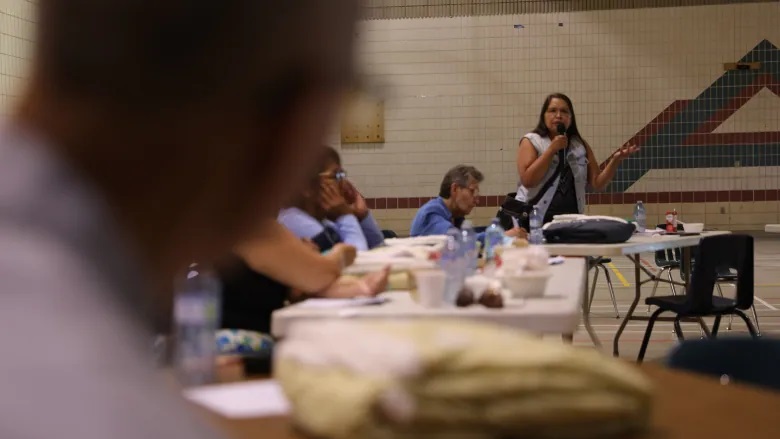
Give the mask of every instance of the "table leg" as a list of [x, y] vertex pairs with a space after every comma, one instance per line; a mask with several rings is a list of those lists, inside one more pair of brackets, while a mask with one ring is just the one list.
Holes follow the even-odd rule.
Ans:
[[640, 279], [642, 266], [639, 255], [631, 255], [626, 257], [634, 263], [635, 296], [635, 297], [623, 320], [620, 325], [613, 341], [613, 356], [619, 357], [619, 339], [632, 316], [634, 311], [638, 304], [641, 297], [641, 286]]
[[600, 349], [602, 345], [591, 324], [590, 319], [590, 314], [589, 291], [588, 284], [590, 265], [588, 259], [586, 258], [586, 269], [582, 296], [582, 303], [583, 323], [594, 345]]

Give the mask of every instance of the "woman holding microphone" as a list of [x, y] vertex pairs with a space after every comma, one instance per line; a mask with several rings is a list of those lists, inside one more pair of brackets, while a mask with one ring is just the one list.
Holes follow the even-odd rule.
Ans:
[[586, 202], [586, 188], [588, 184], [596, 190], [602, 190], [613, 178], [620, 163], [626, 158], [640, 149], [635, 145], [625, 145], [612, 154], [605, 167], [601, 169], [590, 146], [582, 138], [577, 127], [573, 104], [565, 94], [555, 93], [548, 96], [544, 101], [537, 126], [532, 132], [525, 135], [518, 146], [517, 167], [520, 181], [515, 200], [523, 203], [537, 206], [546, 223], [551, 221], [555, 215], [584, 213]]

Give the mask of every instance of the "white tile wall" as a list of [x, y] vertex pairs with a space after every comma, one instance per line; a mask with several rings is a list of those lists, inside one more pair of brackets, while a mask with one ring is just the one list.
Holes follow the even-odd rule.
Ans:
[[[346, 167], [363, 192], [370, 197], [434, 196], [443, 173], [450, 167], [463, 161], [475, 165], [486, 173], [482, 194], [501, 194], [513, 190], [517, 179], [514, 162], [519, 137], [534, 127], [543, 98], [552, 91], [563, 91], [573, 98], [581, 131], [602, 160], [675, 100], [693, 98], [723, 73], [721, 64], [738, 60], [764, 38], [780, 46], [780, 3], [765, 3], [679, 8], [618, 10], [523, 16], [493, 16], [367, 21], [360, 28], [360, 57], [366, 71], [390, 85], [386, 103], [386, 143], [368, 148], [346, 144], [342, 150]], [[779, 98], [766, 90], [722, 126], [719, 131], [748, 131], [755, 128], [776, 129], [780, 123]], [[676, 190], [683, 185], [701, 190], [721, 190], [721, 184], [686, 171], [652, 171], [639, 184], [646, 190]], [[735, 181], [733, 189], [780, 185], [775, 170], [754, 168]]]
[[6, 116], [15, 102], [24, 85], [28, 75], [34, 29], [36, 1], [26, 0], [1, 0], [0, 5], [0, 118]]

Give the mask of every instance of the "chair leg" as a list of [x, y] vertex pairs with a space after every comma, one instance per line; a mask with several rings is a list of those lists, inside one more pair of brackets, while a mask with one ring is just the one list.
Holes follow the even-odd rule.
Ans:
[[681, 328], [680, 321], [680, 315], [676, 315], [673, 325], [674, 327], [674, 331], [678, 339], [678, 341], [683, 341], [684, 339], [684, 335]]
[[596, 287], [599, 274], [598, 265], [593, 265], [594, 273], [590, 294], [589, 301], [589, 309], [591, 309], [592, 302], [594, 298], [595, 294], [595, 289]]
[[[669, 267], [663, 267], [656, 277], [653, 288], [649, 297], [654, 297], [656, 293], [660, 280], [660, 279], [665, 271], [669, 270]], [[650, 313], [651, 305], [648, 305], [647, 310], [648, 315]]]
[[[724, 297], [724, 295], [722, 289], [721, 284], [716, 281], [716, 283], [715, 284], [720, 297]], [[733, 318], [733, 314], [729, 314], [729, 320], [727, 328], [728, 331], [731, 331], [732, 327]]]
[[677, 294], [676, 287], [674, 283], [673, 284], [673, 279], [671, 267], [667, 272], [668, 278], [672, 292], [672, 294], [676, 296]]
[[737, 315], [746, 323], [749, 332], [754, 338], [758, 338], [758, 334], [755, 328], [749, 318], [740, 310], [737, 309], [733, 311]]
[[604, 271], [609, 293], [610, 294], [616, 319], [620, 319], [620, 315], [618, 309], [614, 290], [610, 275], [608, 271], [607, 267], [602, 264], [600, 264], [601, 269]]
[[751, 307], [752, 312], [753, 316], [753, 322], [754, 322], [758, 337], [759, 336], [761, 336], [761, 333], [756, 310], [754, 303]]
[[655, 322], [661, 313], [662, 313], [666, 310], [659, 308], [652, 314], [648, 321], [648, 323], [640, 349], [637, 360], [638, 363], [642, 363], [645, 355], [646, 351]]
[[722, 317], [719, 313], [715, 318], [711, 332], [711, 338], [716, 338], [718, 333], [719, 327], [721, 321], [721, 317]]

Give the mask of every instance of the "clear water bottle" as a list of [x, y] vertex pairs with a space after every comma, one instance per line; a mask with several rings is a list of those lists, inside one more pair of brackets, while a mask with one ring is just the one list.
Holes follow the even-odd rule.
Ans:
[[634, 214], [633, 214], [637, 232], [645, 232], [647, 225], [647, 220], [646, 211], [644, 205], [642, 201], [637, 201], [636, 205], [634, 209]]
[[503, 243], [504, 237], [504, 230], [501, 226], [498, 218], [494, 218], [485, 233], [485, 244], [484, 255], [486, 263], [492, 263], [495, 259], [495, 249], [500, 247]]
[[215, 361], [217, 353], [216, 332], [220, 324], [221, 284], [215, 275], [197, 264], [190, 264], [185, 276], [177, 280], [175, 287], [176, 291], [174, 302], [175, 340], [174, 358], [177, 377], [183, 386], [194, 386], [212, 383], [215, 378]]
[[464, 263], [465, 259], [462, 250], [462, 244], [461, 231], [455, 228], [451, 228], [447, 233], [447, 237], [446, 244], [442, 250], [439, 263], [446, 276], [445, 291], [444, 297], [446, 303], [454, 305], [456, 301], [458, 293], [462, 287], [464, 278]]
[[539, 211], [538, 207], [534, 206], [532, 210], [531, 214], [529, 218], [529, 228], [530, 226], [529, 243], [531, 244], [540, 245], [544, 243], [544, 237], [542, 228], [543, 226], [543, 218]]
[[462, 241], [465, 270], [464, 276], [470, 276], [476, 273], [478, 264], [478, 259], [477, 236], [472, 224], [470, 220], [465, 220], [461, 226]]

